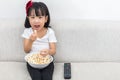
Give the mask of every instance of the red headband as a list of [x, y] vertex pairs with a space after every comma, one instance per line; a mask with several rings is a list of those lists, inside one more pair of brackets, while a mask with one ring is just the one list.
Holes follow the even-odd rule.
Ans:
[[32, 0], [30, 0], [26, 5], [26, 15], [28, 15], [27, 12], [28, 14], [28, 10], [32, 5]]

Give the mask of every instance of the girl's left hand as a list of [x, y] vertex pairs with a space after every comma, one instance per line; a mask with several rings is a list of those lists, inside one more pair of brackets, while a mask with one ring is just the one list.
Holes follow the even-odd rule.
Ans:
[[44, 57], [48, 55], [49, 55], [49, 49], [43, 49], [42, 51], [41, 49], [40, 55], [42, 55]]

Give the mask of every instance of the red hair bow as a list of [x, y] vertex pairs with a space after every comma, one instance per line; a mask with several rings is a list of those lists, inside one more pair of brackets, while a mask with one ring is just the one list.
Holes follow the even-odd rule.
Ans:
[[26, 15], [28, 13], [28, 9], [32, 6], [32, 0], [30, 0], [26, 5]]

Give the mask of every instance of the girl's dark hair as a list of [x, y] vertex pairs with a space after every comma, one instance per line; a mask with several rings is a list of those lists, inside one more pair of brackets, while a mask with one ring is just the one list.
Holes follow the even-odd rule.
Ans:
[[46, 28], [51, 27], [49, 26], [50, 20], [50, 16], [49, 11], [46, 5], [42, 2], [32, 2], [32, 6], [28, 9], [27, 14], [24, 25], [26, 29], [27, 28], [30, 28], [32, 26], [30, 24], [27, 16], [30, 16], [31, 14], [31, 12], [34, 8], [36, 16], [48, 16], [48, 19], [44, 26]]

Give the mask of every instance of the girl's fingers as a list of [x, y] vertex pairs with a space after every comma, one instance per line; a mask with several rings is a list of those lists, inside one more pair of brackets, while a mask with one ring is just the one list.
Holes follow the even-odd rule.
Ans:
[[41, 53], [45, 54], [49, 54], [49, 50], [48, 49], [44, 49], [40, 51], [42, 52]]
[[46, 52], [45, 51], [41, 51], [41, 54], [46, 54]]
[[38, 31], [34, 30], [34, 33], [37, 34], [37, 32]]
[[31, 35], [30, 39], [34, 41], [37, 39], [37, 31], [35, 29]]
[[37, 37], [37, 30], [35, 30], [34, 29], [33, 36]]
[[37, 35], [37, 30], [34, 30], [33, 34], [36, 35]]
[[48, 55], [49, 54], [39, 54], [44, 57]]

